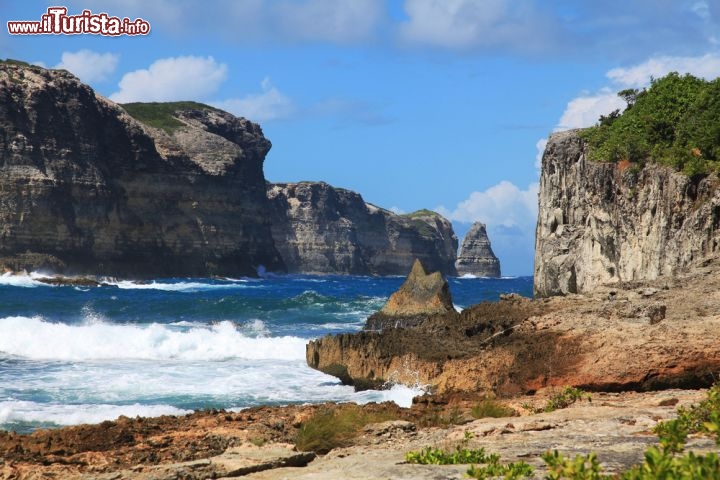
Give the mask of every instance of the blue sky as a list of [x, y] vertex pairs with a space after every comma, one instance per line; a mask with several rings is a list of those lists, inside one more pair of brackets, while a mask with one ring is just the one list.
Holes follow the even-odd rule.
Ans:
[[265, 162], [265, 175], [271, 181], [320, 180], [359, 192], [371, 203], [406, 213], [423, 207], [438, 210], [452, 220], [460, 237], [475, 219], [485, 222], [506, 275], [532, 274], [539, 156], [545, 138], [554, 130], [592, 125], [599, 116], [623, 105], [614, 93], [624, 88], [645, 86], [650, 79], [674, 70], [711, 78], [720, 75], [720, 0], [365, 0], [69, 0], [64, 3], [29, 0], [0, 3], [0, 15], [5, 20], [38, 20], [49, 6], [64, 5], [72, 15], [84, 10], [149, 21], [152, 29], [148, 36], [118, 37], [80, 35], [0, 36], [0, 55], [71, 71], [102, 94], [120, 102], [194, 100], [209, 103], [258, 122], [274, 145]]

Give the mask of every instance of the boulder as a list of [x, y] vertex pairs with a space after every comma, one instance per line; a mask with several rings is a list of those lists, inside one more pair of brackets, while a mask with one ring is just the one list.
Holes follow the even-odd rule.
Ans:
[[448, 284], [440, 272], [426, 273], [422, 263], [416, 259], [411, 271], [405, 281], [397, 291], [392, 294], [382, 309], [369, 317], [366, 322], [365, 330], [381, 330], [385, 328], [403, 328], [417, 326], [431, 316], [442, 315], [455, 312]]

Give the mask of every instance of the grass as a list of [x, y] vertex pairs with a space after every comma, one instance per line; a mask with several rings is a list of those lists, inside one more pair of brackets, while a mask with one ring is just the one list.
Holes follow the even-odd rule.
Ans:
[[426, 209], [422, 209], [409, 213], [401, 215], [408, 218], [415, 218], [429, 216], [438, 216], [439, 214], [433, 211]]
[[214, 108], [205, 104], [189, 101], [182, 101], [180, 102], [159, 102], [141, 103], [143, 102], [121, 104], [122, 107], [135, 119], [149, 126], [162, 129], [169, 133], [185, 125], [174, 116], [176, 111], [188, 109], [196, 109], [205, 110]]
[[4, 60], [0, 60], [0, 64], [16, 65], [20, 66], [31, 67], [31, 64], [28, 63], [24, 61], [8, 58]]
[[517, 415], [517, 412], [513, 409], [493, 400], [485, 399], [471, 408], [471, 414], [475, 419], [486, 418], [497, 418], [508, 417]]
[[365, 425], [398, 419], [391, 412], [366, 412], [361, 406], [353, 404], [344, 404], [333, 407], [326, 407], [319, 410], [306, 422], [300, 427], [295, 444], [298, 451], [312, 451], [320, 454], [324, 454], [335, 448], [345, 447], [353, 444], [354, 439], [358, 437]]

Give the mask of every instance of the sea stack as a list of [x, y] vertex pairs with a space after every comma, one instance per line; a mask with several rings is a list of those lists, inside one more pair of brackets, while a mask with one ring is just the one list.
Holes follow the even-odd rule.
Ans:
[[486, 225], [480, 222], [475, 222], [467, 233], [463, 241], [459, 255], [455, 265], [459, 276], [468, 274], [486, 277], [498, 277], [501, 275], [500, 268], [500, 262], [493, 252], [491, 246], [486, 229]]
[[420, 261], [416, 259], [411, 271], [403, 284], [397, 291], [392, 294], [382, 309], [369, 317], [366, 322], [365, 330], [380, 330], [386, 328], [403, 328], [417, 326], [429, 317], [446, 314], [450, 312], [455, 312], [448, 284], [439, 271], [428, 274]]

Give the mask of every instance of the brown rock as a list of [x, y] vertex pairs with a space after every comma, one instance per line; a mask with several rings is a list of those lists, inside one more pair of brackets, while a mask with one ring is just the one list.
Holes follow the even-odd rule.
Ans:
[[455, 312], [448, 284], [440, 272], [426, 273], [422, 263], [416, 259], [411, 271], [403, 284], [388, 300], [381, 310], [368, 318], [365, 326], [365, 330], [379, 330], [390, 327], [405, 327], [416, 326], [429, 317], [436, 315], [442, 315]]
[[668, 290], [660, 290], [649, 298], [637, 293], [635, 287], [624, 290], [615, 287], [615, 300], [608, 300], [608, 291], [548, 299], [488, 302], [468, 308], [452, 319], [449, 314], [432, 316], [414, 329], [395, 329], [324, 337], [307, 345], [307, 360], [311, 367], [326, 371], [329, 365], [342, 370], [348, 382], [383, 379], [413, 385], [418, 383], [428, 385], [436, 392], [475, 391], [504, 395], [538, 391], [542, 387], [570, 385], [598, 391], [647, 390], [680, 387], [696, 388], [709, 385], [720, 368], [720, 338], [716, 333], [720, 328], [720, 266], [712, 264], [671, 282], [675, 286]]

